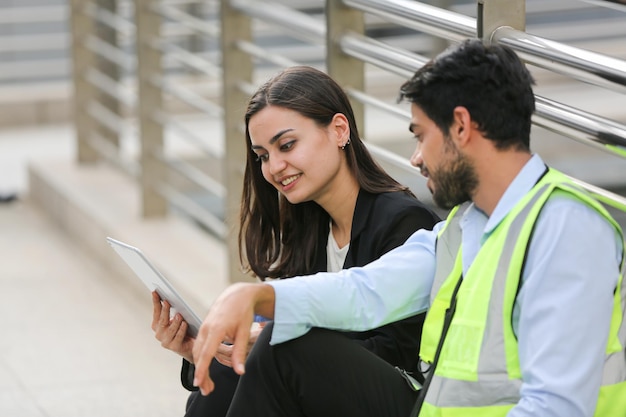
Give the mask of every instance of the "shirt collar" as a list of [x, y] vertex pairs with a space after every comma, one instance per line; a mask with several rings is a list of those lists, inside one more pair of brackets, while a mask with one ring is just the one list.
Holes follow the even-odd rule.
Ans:
[[[483, 231], [483, 240], [491, 233], [502, 220], [525, 195], [531, 190], [547, 169], [546, 165], [539, 155], [534, 154], [521, 170], [508, 187], [498, 203], [491, 216], [487, 219]], [[486, 214], [473, 203], [468, 208], [464, 214], [461, 222], [461, 226], [472, 218], [481, 217], [486, 218]]]

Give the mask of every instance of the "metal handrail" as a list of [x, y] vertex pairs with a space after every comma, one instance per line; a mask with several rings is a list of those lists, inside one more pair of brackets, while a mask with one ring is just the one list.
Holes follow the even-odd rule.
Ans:
[[150, 44], [155, 48], [164, 53], [166, 60], [173, 60], [208, 76], [214, 78], [221, 77], [221, 68], [210, 61], [204, 58], [199, 53], [193, 53], [176, 45], [169, 41], [156, 39]]
[[342, 0], [345, 5], [383, 18], [399, 25], [448, 39], [459, 41], [467, 38], [476, 37], [476, 19], [457, 13], [421, 3], [407, 0]]
[[122, 172], [135, 180], [139, 178], [141, 170], [140, 164], [135, 160], [121, 157], [118, 148], [96, 131], [92, 131], [88, 139], [91, 146], [95, 148], [100, 155], [116, 167]]
[[136, 97], [128, 88], [97, 69], [91, 68], [87, 73], [86, 78], [93, 86], [99, 89], [103, 93], [129, 107], [133, 107], [136, 103]]
[[[583, 111], [536, 95], [536, 113], [533, 120], [539, 125], [586, 144], [590, 144], [605, 151], [624, 157], [626, 150], [626, 126], [605, 118], [599, 117]], [[428, 59], [416, 54], [387, 46], [383, 43], [366, 37], [350, 34], [343, 37], [340, 42], [343, 50], [349, 55], [401, 75], [410, 76], [411, 70], [422, 66]]]
[[63, 33], [47, 33], [43, 34], [14, 35], [8, 36], [4, 35], [0, 36], [0, 53], [5, 53], [41, 51], [63, 50], [69, 45], [69, 37]]
[[8, 30], [2, 30], [3, 34], [0, 38], [0, 53], [10, 53], [9, 58], [0, 63], [0, 82], [31, 82], [35, 80], [54, 80], [67, 77], [67, 61], [62, 58], [50, 58], [36, 57], [35, 59], [19, 58], [21, 52], [62, 51], [69, 45], [67, 36], [62, 29], [45, 28], [37, 33], [27, 33], [34, 24], [59, 24], [63, 22], [67, 14], [67, 6], [44, 6], [0, 7], [0, 26], [8, 26]]
[[191, 143], [206, 156], [217, 159], [222, 158], [223, 155], [216, 153], [215, 150], [207, 146], [204, 140], [181, 123], [174, 117], [161, 110], [156, 112], [153, 116], [153, 119], [162, 125], [172, 128], [185, 137], [185, 139]]
[[276, 25], [282, 29], [286, 29], [295, 37], [302, 40], [315, 43], [323, 43], [326, 33], [325, 27], [324, 23], [313, 18], [306, 14], [276, 3], [245, 0], [232, 0], [230, 6], [251, 17]]
[[90, 1], [85, 4], [83, 11], [87, 16], [91, 17], [96, 21], [116, 31], [120, 34], [127, 37], [133, 37], [136, 29], [135, 25], [130, 21], [120, 16], [98, 6]]
[[540, 96], [535, 95], [536, 109], [533, 121], [540, 126], [601, 150], [623, 157], [626, 157], [626, 125], [568, 106]]
[[226, 193], [225, 188], [223, 185], [192, 165], [179, 159], [175, 160], [168, 158], [163, 155], [161, 159], [171, 168], [205, 190], [219, 198], [224, 198]]
[[351, 33], [343, 36], [339, 42], [343, 52], [350, 56], [354, 57], [400, 76], [409, 77], [414, 73], [415, 69], [420, 67], [428, 61], [426, 57], [388, 45], [380, 41], [361, 35]]
[[261, 48], [253, 43], [246, 41], [240, 41], [235, 44], [239, 50], [245, 52], [249, 55], [254, 57], [262, 61], [270, 63], [275, 65], [279, 67], [288, 67], [298, 65], [298, 63], [292, 60], [281, 55], [277, 54], [271, 52], [265, 48]]
[[197, 221], [209, 230], [213, 231], [220, 239], [225, 239], [228, 233], [228, 229], [222, 220], [208, 211], [194, 200], [188, 196], [165, 183], [153, 184], [153, 187], [169, 202]]
[[191, 30], [196, 33], [201, 33], [212, 38], [217, 39], [220, 33], [219, 24], [215, 23], [208, 23], [204, 20], [200, 19], [169, 5], [161, 4], [155, 4], [151, 7], [152, 11], [164, 17], [174, 20], [179, 24]]
[[153, 76], [151, 82], [164, 92], [168, 93], [182, 102], [210, 116], [221, 117], [223, 113], [223, 109], [218, 105], [206, 99], [200, 95], [192, 91], [187, 88], [178, 86], [173, 83], [169, 82], [164, 77]]
[[382, 162], [385, 162], [401, 169], [405, 172], [411, 175], [419, 175], [419, 171], [416, 167], [412, 166], [407, 158], [399, 156], [395, 153], [388, 150], [380, 146], [373, 144], [370, 142], [365, 142], [367, 148], [376, 158]]
[[[250, 83], [244, 82], [241, 82], [237, 83], [237, 89], [248, 96], [252, 96], [255, 92], [257, 88], [257, 86]], [[244, 130], [242, 130], [243, 134]]]
[[403, 110], [393, 106], [387, 103], [363, 92], [352, 88], [347, 88], [346, 93], [351, 97], [363, 103], [384, 111], [389, 114], [394, 115], [402, 119], [409, 120], [410, 118], [407, 112]]
[[63, 76], [67, 75], [67, 61], [60, 59], [39, 59], [35, 60], [27, 60], [16, 62], [0, 63], [0, 80], [13, 79], [19, 79], [23, 80], [28, 79], [40, 78], [44, 76], [48, 78]]
[[[432, 42], [431, 35], [455, 42], [478, 36], [483, 37], [482, 28], [491, 31], [491, 41], [511, 46], [528, 64], [614, 91], [626, 92], [626, 61], [569, 46], [504, 26], [524, 27], [525, 23], [511, 15], [497, 13], [504, 0], [492, 0], [496, 7], [479, 14], [479, 19], [412, 0], [337, 0], [326, 4], [324, 16], [308, 14], [290, 1], [220, 0], [223, 10], [216, 11], [217, 4], [188, 0], [136, 0], [132, 3], [116, 4], [110, 11], [97, 6], [109, 7], [107, 2], [73, 0], [73, 5], [92, 20], [83, 20], [76, 33], [93, 25], [104, 39], [81, 35], [73, 45], [87, 50], [84, 62], [95, 67], [88, 70], [80, 66], [75, 73], [82, 89], [102, 100], [99, 104], [81, 97], [91, 118], [83, 132], [95, 131], [90, 137], [94, 147], [107, 158], [116, 158], [116, 143], [107, 131], [122, 123], [120, 105], [134, 106], [134, 92], [128, 78], [121, 82], [119, 69], [139, 76], [138, 91], [145, 95], [136, 112], [141, 132], [141, 164], [136, 170], [145, 169], [141, 182], [144, 200], [151, 209], [142, 213], [147, 216], [163, 216], [169, 206], [177, 207], [219, 236], [226, 237], [224, 220], [215, 215], [192, 195], [167, 180], [170, 172], [185, 178], [192, 188], [224, 200], [229, 214], [239, 207], [244, 149], [242, 112], [247, 99], [255, 92], [262, 71], [310, 62], [326, 69], [345, 89], [354, 106], [357, 119], [362, 120], [363, 109], [372, 108], [406, 121], [411, 118], [407, 110], [367, 92], [365, 76], [392, 75], [408, 78], [430, 59], [417, 53], [427, 46], [443, 46], [445, 42]], [[626, 157], [626, 125], [537, 95], [533, 124], [614, 155]], [[191, 144], [194, 157], [226, 160], [221, 184], [202, 169], [184, 161], [185, 155], [165, 151], [170, 139]], [[407, 159], [369, 141], [365, 144], [380, 162], [390, 164], [393, 175], [398, 169], [417, 177], [417, 172]], [[194, 128], [196, 121], [220, 117], [225, 141], [216, 146]], [[603, 201], [626, 211], [626, 199], [582, 181], [574, 180]], [[296, 41], [280, 46], [267, 46], [266, 38], [287, 37]], [[222, 101], [218, 104], [211, 91], [203, 89], [222, 82]], [[130, 21], [132, 9], [144, 14], [141, 19]], [[391, 28], [381, 39], [367, 36]], [[143, 61], [138, 62], [125, 51], [136, 51]], [[182, 116], [191, 112], [193, 118], [189, 125]], [[238, 249], [230, 241], [230, 255]], [[99, 134], [104, 135], [99, 142], [92, 139]], [[321, 9], [323, 1], [314, 4]], [[470, 10], [464, 6], [454, 10]], [[238, 266], [238, 258], [230, 261]]]
[[491, 40], [510, 47], [520, 54], [523, 59], [529, 63], [588, 83], [626, 93], [626, 61], [556, 42], [507, 27], [500, 27], [493, 32]]
[[94, 36], [90, 36], [84, 40], [84, 44], [87, 48], [98, 56], [107, 60], [112, 63], [113, 63], [128, 72], [134, 71], [136, 67], [136, 57], [130, 55], [120, 48], [114, 46]]
[[100, 124], [105, 127], [119, 135], [123, 134], [123, 128], [124, 120], [120, 116], [116, 114], [106, 107], [99, 102], [95, 101], [91, 101], [87, 106], [87, 110], [90, 116]]
[[578, 179], [568, 176], [572, 181], [585, 189], [597, 198], [597, 199], [605, 204], [622, 211], [626, 212], [626, 198], [617, 194], [601, 188]]
[[0, 24], [25, 24], [51, 22], [62, 22], [65, 18], [67, 14], [67, 6], [30, 6], [28, 7], [6, 7], [0, 8]]

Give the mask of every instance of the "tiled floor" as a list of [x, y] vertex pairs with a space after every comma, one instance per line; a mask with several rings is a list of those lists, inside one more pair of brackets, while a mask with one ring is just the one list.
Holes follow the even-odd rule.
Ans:
[[3, 319], [0, 340], [0, 416], [7, 417], [183, 416], [186, 393], [178, 382], [179, 360], [175, 355], [161, 348], [150, 330], [151, 311], [148, 297], [140, 299], [110, 279], [100, 265], [88, 257], [28, 202], [19, 201], [0, 205], [0, 315]]
[[123, 287], [120, 280], [111, 279], [101, 265], [88, 255], [53, 224], [49, 218], [28, 202], [28, 190], [26, 164], [33, 160], [71, 156], [75, 150], [70, 126], [51, 126], [43, 128], [19, 128], [0, 131], [0, 195], [17, 193], [18, 201], [0, 205], [0, 318], [0, 417], [128, 417], [183, 416], [187, 394], [179, 382], [179, 357], [163, 349], [154, 338], [150, 328], [151, 310], [149, 295], [142, 299]]

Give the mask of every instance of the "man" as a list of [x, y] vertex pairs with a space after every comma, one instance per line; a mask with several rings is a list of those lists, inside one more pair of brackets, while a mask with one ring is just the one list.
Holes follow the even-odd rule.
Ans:
[[[422, 68], [402, 86], [401, 97], [411, 101], [411, 130], [418, 143], [410, 162], [421, 170], [437, 204], [452, 209], [450, 216], [431, 231], [418, 231], [403, 245], [365, 267], [263, 284], [237, 284], [226, 290], [212, 306], [193, 348], [196, 371], [195, 382], [206, 396], [214, 387], [206, 370], [221, 341], [233, 342], [234, 370], [243, 375], [228, 416], [408, 416], [420, 394], [419, 416], [591, 417], [626, 416], [626, 324], [624, 320], [626, 286], [622, 284], [624, 249], [621, 229], [599, 204], [530, 152], [529, 139], [534, 102], [532, 78], [515, 53], [504, 46], [484, 46], [479, 40], [469, 40], [443, 53]], [[362, 330], [407, 317], [428, 309], [420, 355], [429, 376], [419, 393], [410, 377], [347, 342], [338, 330]], [[245, 349], [254, 313], [275, 319], [257, 342], [244, 367]]]

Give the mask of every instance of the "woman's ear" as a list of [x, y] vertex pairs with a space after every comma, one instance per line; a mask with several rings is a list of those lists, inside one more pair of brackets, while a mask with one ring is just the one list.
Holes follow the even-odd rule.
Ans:
[[329, 126], [329, 131], [333, 134], [336, 141], [338, 147], [344, 146], [350, 137], [350, 128], [349, 123], [345, 115], [341, 113], [336, 113], [333, 117]]

